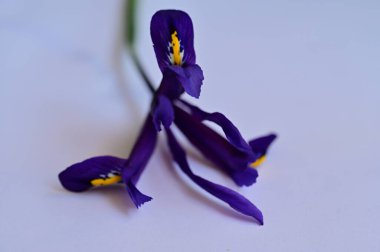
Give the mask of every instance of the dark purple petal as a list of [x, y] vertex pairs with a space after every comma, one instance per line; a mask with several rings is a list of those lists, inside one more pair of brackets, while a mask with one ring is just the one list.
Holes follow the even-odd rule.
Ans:
[[[256, 171], [248, 171], [249, 167], [249, 164], [256, 160], [256, 155], [252, 152], [242, 151], [236, 148], [229, 142], [215, 131], [208, 127], [195, 117], [182, 110], [182, 109], [174, 105], [175, 115], [175, 123], [187, 138], [204, 156], [215, 164], [231, 177], [238, 186], [246, 185], [247, 186], [251, 185], [255, 182], [258, 175]], [[239, 175], [240, 173], [244, 174], [247, 176]]]
[[152, 41], [159, 66], [162, 72], [168, 66], [173, 64], [170, 59], [170, 55], [173, 54], [171, 47], [169, 46], [172, 42], [172, 36], [175, 32], [180, 44], [181, 57], [182, 65], [185, 66], [195, 64], [195, 53], [193, 44], [194, 38], [193, 26], [191, 19], [187, 13], [177, 10], [162, 10], [155, 13], [152, 18], [150, 28]]
[[259, 155], [260, 156], [262, 156], [266, 154], [268, 149], [271, 144], [277, 137], [275, 134], [269, 134], [269, 135], [257, 138], [250, 141], [249, 140], [249, 144], [253, 151]]
[[161, 123], [166, 128], [170, 127], [174, 119], [174, 112], [173, 108], [172, 103], [166, 96], [162, 95], [158, 95], [156, 101], [156, 103], [154, 107], [152, 112], [153, 122], [155, 127], [157, 131], [161, 131]]
[[129, 182], [125, 184], [129, 195], [131, 199], [137, 208], [138, 208], [143, 204], [147, 202], [152, 200], [152, 197], [145, 195], [139, 191], [136, 187], [134, 183], [130, 182]]
[[213, 122], [221, 127], [226, 137], [231, 144], [237, 148], [242, 151], [246, 151], [251, 152], [251, 148], [241, 135], [239, 131], [235, 125], [225, 116], [221, 113], [217, 112], [210, 113], [206, 112], [195, 106], [185, 101], [181, 100], [182, 103], [191, 110], [191, 114], [195, 116], [198, 120], [203, 121], [205, 120]]
[[127, 160], [111, 156], [100, 156], [91, 158], [79, 163], [74, 164], [63, 171], [59, 174], [59, 179], [63, 187], [70, 191], [77, 192], [81, 192], [89, 189], [95, 185], [105, 185], [113, 183], [117, 183], [121, 179], [120, 174], [122, 166]]
[[[176, 78], [179, 83], [181, 84], [185, 91], [187, 93], [191, 96], [197, 98], [199, 98], [201, 91], [202, 82], [204, 79], [203, 73], [201, 68], [197, 65], [192, 65], [185, 67], [175, 66], [171, 66], [167, 68], [172, 72], [176, 74]], [[166, 71], [163, 73], [165, 74], [168, 72]]]
[[194, 174], [191, 170], [187, 161], [186, 154], [175, 138], [170, 129], [167, 129], [168, 142], [173, 158], [182, 170], [190, 179], [209, 193], [230, 205], [234, 209], [239, 212], [245, 215], [250, 216], [257, 220], [263, 226], [263, 216], [260, 210], [247, 199], [238, 193], [228, 188], [211, 182], [201, 177]]
[[275, 140], [277, 136], [275, 134], [271, 134], [269, 135], [252, 140], [249, 143], [251, 147], [251, 148], [258, 156], [257, 160], [249, 165], [252, 168], [256, 168], [260, 166], [265, 160], [267, 151], [271, 143]]
[[159, 87], [156, 93], [157, 96], [161, 95], [164, 96], [168, 97], [168, 99], [172, 101], [173, 100], [178, 99], [178, 97], [184, 93], [184, 89], [177, 79], [177, 74], [169, 69], [168, 67], [164, 72], [163, 74], [163, 78]]
[[151, 198], [140, 193], [135, 187], [136, 184], [141, 174], [145, 168], [154, 150], [156, 144], [157, 138], [157, 132], [153, 123], [153, 120], [150, 114], [147, 118], [138, 138], [132, 150], [129, 158], [124, 165], [122, 172], [122, 177], [127, 189], [130, 196], [136, 207], [138, 207], [147, 201], [149, 201]]
[[233, 179], [238, 186], [250, 186], [255, 183], [256, 183], [258, 175], [258, 174], [257, 170], [250, 167], [249, 167], [242, 171], [232, 171], [231, 174], [232, 179]]

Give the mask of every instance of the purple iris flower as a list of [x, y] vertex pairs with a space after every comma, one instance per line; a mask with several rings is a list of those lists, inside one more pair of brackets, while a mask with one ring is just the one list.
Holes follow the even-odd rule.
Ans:
[[[169, 148], [173, 158], [183, 172], [195, 183], [209, 193], [230, 205], [234, 209], [243, 214], [254, 218], [263, 225], [263, 216], [260, 210], [247, 199], [233, 190], [209, 181], [193, 173], [188, 163], [186, 153], [175, 137], [171, 129], [172, 122], [197, 149], [218, 168], [230, 177], [238, 186], [249, 186], [256, 182], [258, 175], [256, 168], [264, 161], [268, 147], [277, 136], [272, 134], [247, 142], [241, 135], [238, 129], [222, 114], [217, 112], [208, 113], [193, 105], [179, 98], [184, 92], [197, 99], [200, 95], [202, 82], [204, 78], [202, 70], [196, 63], [196, 58], [193, 44], [194, 36], [192, 22], [189, 16], [185, 12], [176, 10], [162, 10], [154, 14], [151, 23], [151, 35], [159, 67], [163, 74], [162, 81], [153, 98], [151, 111], [147, 116], [138, 138], [132, 149], [128, 159], [109, 156], [94, 157], [70, 166], [59, 174], [59, 178], [62, 184], [68, 191], [81, 192], [95, 187], [116, 184], [124, 184], [134, 204], [138, 207], [152, 199], [138, 190], [136, 185], [155, 148], [158, 133], [164, 126], [167, 137]], [[221, 127], [224, 133], [224, 137], [206, 125], [203, 121], [210, 121]]]

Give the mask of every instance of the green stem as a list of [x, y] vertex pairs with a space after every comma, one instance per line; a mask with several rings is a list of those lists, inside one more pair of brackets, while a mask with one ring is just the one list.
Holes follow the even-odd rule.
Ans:
[[124, 23], [126, 23], [125, 38], [126, 44], [131, 54], [132, 59], [140, 75], [144, 81], [149, 90], [154, 94], [155, 93], [155, 89], [153, 85], [148, 76], [144, 70], [135, 50], [136, 30], [136, 13], [138, 1], [136, 0], [126, 0], [125, 6], [125, 10]]
[[145, 71], [134, 49], [132, 48], [130, 48], [130, 50], [133, 62], [135, 65], [139, 73], [143, 80], [144, 80], [145, 84], [151, 92], [152, 93], [154, 94], [155, 93], [155, 89], [153, 85]]

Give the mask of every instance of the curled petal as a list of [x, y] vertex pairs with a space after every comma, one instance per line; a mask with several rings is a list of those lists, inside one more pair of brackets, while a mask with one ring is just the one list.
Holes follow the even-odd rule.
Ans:
[[163, 72], [166, 67], [174, 64], [186, 66], [195, 64], [195, 54], [193, 42], [194, 40], [194, 35], [192, 21], [188, 14], [179, 10], [160, 10], [153, 15], [150, 27], [151, 36], [158, 64], [162, 72]]
[[123, 166], [122, 174], [122, 178], [126, 185], [126, 188], [132, 200], [137, 207], [150, 200], [152, 198], [139, 192], [135, 186], [141, 174], [145, 168], [154, 150], [156, 144], [157, 138], [157, 132], [153, 123], [152, 115], [149, 115], [146, 120], [144, 125], [134, 146], [132, 150], [129, 158]]
[[77, 192], [81, 192], [89, 189], [95, 186], [103, 186], [117, 183], [121, 181], [121, 172], [122, 166], [127, 160], [111, 156], [100, 156], [91, 158], [79, 163], [74, 164], [63, 171], [59, 174], [59, 179], [63, 187], [70, 191]]
[[186, 137], [205, 157], [211, 161], [224, 172], [228, 174], [234, 181], [237, 185], [241, 186], [245, 185], [247, 186], [251, 185], [256, 181], [258, 174], [254, 171], [248, 171], [249, 167], [249, 164], [256, 160], [256, 155], [252, 152], [242, 151], [236, 148], [227, 140], [212, 129], [208, 127], [195, 117], [193, 115], [189, 114], [177, 106], [174, 106], [175, 114], [175, 123]]
[[253, 204], [247, 199], [238, 193], [228, 188], [214, 183], [194, 174], [191, 170], [187, 161], [186, 154], [175, 138], [170, 129], [167, 129], [168, 142], [173, 158], [178, 165], [185, 174], [194, 182], [199, 186], [209, 193], [230, 205], [234, 209], [239, 212], [245, 215], [250, 216], [257, 220], [263, 226], [263, 216], [260, 210]]
[[164, 75], [169, 73], [167, 72], [175, 73], [175, 77], [177, 81], [181, 84], [186, 93], [187, 93], [191, 96], [197, 98], [199, 98], [201, 91], [201, 87], [203, 83], [204, 78], [202, 69], [197, 65], [195, 64], [196, 65], [191, 65], [186, 67], [174, 66], [172, 66], [168, 67], [164, 74]]
[[167, 97], [163, 95], [159, 95], [156, 100], [156, 102], [155, 107], [154, 107], [152, 112], [153, 122], [155, 127], [157, 131], [161, 131], [161, 123], [166, 128], [170, 127], [174, 119], [174, 112], [173, 107], [171, 102]]
[[181, 100], [181, 101], [186, 107], [190, 109], [192, 115], [201, 121], [207, 120], [213, 122], [221, 127], [226, 137], [231, 144], [238, 149], [242, 151], [252, 152], [250, 145], [247, 143], [241, 135], [238, 129], [226, 116], [221, 113], [217, 112], [210, 113], [206, 112], [195, 106], [185, 101]]

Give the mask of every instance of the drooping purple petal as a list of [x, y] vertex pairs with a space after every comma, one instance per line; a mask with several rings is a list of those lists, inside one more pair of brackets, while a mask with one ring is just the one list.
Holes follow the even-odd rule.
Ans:
[[120, 172], [121, 173], [122, 166], [127, 160], [111, 156], [100, 156], [98, 157], [94, 157], [75, 164], [69, 167], [63, 171], [59, 174], [59, 179], [63, 187], [70, 191], [77, 192], [81, 192], [89, 189], [94, 186], [114, 184], [121, 180]]
[[186, 107], [190, 109], [192, 115], [196, 117], [198, 120], [203, 121], [205, 120], [213, 122], [222, 128], [223, 132], [224, 132], [226, 137], [231, 144], [237, 148], [242, 151], [246, 151], [251, 152], [251, 148], [241, 135], [237, 127], [225, 116], [221, 113], [217, 112], [210, 113], [206, 112], [195, 106], [181, 99], [181, 103], [185, 105]]
[[153, 122], [155, 127], [157, 131], [161, 131], [161, 124], [166, 128], [170, 127], [174, 119], [174, 112], [173, 108], [172, 103], [166, 96], [162, 95], [158, 95], [156, 99], [156, 103], [154, 107], [152, 112]]
[[123, 166], [122, 175], [123, 180], [125, 183], [129, 194], [136, 207], [140, 206], [151, 199], [151, 197], [145, 195], [140, 192], [135, 186], [141, 174], [145, 168], [154, 150], [156, 144], [157, 138], [157, 132], [153, 123], [152, 115], [149, 115], [146, 120], [144, 125], [134, 146], [133, 147], [129, 158]]
[[236, 148], [229, 142], [219, 134], [208, 127], [199, 120], [181, 109], [177, 106], [174, 106], [175, 114], [175, 123], [186, 137], [204, 156], [215, 164], [231, 177], [237, 185], [241, 186], [245, 185], [248, 186], [255, 183], [258, 175], [256, 171], [249, 171], [249, 164], [256, 160], [256, 155], [252, 152], [248, 152], [242, 151]]
[[185, 67], [175, 66], [171, 66], [167, 68], [167, 69], [164, 73], [164, 75], [168, 73], [168, 71], [170, 71], [176, 74], [176, 80], [181, 84], [185, 91], [187, 93], [191, 96], [197, 98], [199, 98], [201, 92], [201, 88], [204, 78], [202, 69], [197, 65], [195, 64], [196, 65], [192, 65]]
[[195, 64], [195, 54], [193, 42], [194, 40], [194, 35], [192, 21], [188, 14], [179, 10], [160, 10], [153, 15], [150, 27], [151, 36], [155, 52], [159, 67], [163, 71], [167, 66], [172, 65], [171, 59], [173, 56], [173, 50], [172, 46], [174, 32], [178, 39], [180, 48], [179, 49], [181, 53], [181, 61], [183, 66], [191, 65]]
[[247, 199], [241, 195], [234, 191], [228, 188], [214, 183], [194, 174], [191, 170], [187, 161], [186, 154], [175, 138], [170, 129], [167, 129], [168, 142], [173, 158], [178, 165], [181, 169], [190, 179], [209, 193], [230, 205], [234, 209], [239, 212], [245, 215], [253, 217], [256, 220], [263, 226], [263, 216], [260, 210]]

